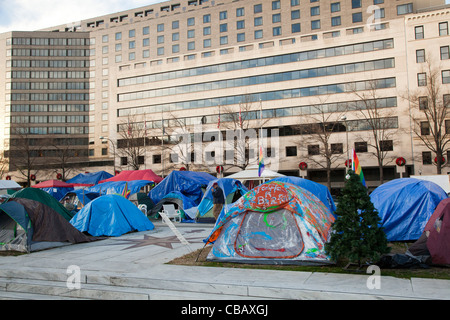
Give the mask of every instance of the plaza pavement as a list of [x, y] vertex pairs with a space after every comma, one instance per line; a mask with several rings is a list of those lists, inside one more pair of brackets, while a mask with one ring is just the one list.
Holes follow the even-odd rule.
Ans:
[[[405, 279], [390, 277], [380, 277], [380, 289], [369, 289], [367, 284], [373, 283], [369, 274], [340, 274], [210, 267], [197, 267], [166, 264], [171, 260], [203, 247], [203, 241], [210, 233], [213, 226], [206, 224], [176, 224], [179, 231], [189, 241], [189, 246], [182, 244], [166, 224], [156, 223], [153, 231], [135, 233], [93, 242], [66, 246], [19, 256], [0, 257], [0, 299], [53, 300], [90, 299], [115, 300], [222, 300], [309, 299], [332, 300], [414, 299], [450, 299], [450, 280], [423, 279], [419, 278]], [[80, 280], [79, 288], [75, 285]]]

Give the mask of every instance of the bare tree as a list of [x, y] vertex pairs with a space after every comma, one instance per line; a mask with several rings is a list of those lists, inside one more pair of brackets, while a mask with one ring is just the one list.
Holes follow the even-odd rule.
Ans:
[[383, 169], [387, 162], [393, 161], [393, 159], [389, 159], [388, 156], [389, 149], [385, 144], [389, 141], [393, 141], [396, 135], [396, 130], [393, 129], [392, 121], [395, 121], [392, 110], [386, 107], [386, 99], [382, 99], [378, 96], [377, 85], [377, 80], [368, 82], [369, 89], [365, 91], [352, 91], [358, 100], [349, 106], [349, 110], [355, 110], [361, 120], [365, 121], [367, 129], [369, 127], [370, 137], [371, 138], [367, 139], [362, 138], [372, 150], [371, 152], [377, 159], [379, 171], [379, 181], [381, 185], [384, 181]]
[[0, 151], [0, 179], [2, 179], [4, 174], [7, 172], [8, 166], [8, 162], [5, 156], [5, 152], [3, 151], [4, 150]]
[[131, 167], [134, 170], [139, 170], [141, 165], [144, 164], [145, 149], [146, 143], [146, 131], [142, 122], [135, 122], [135, 116], [129, 115], [126, 120], [122, 122], [119, 126], [119, 139], [117, 145], [117, 151], [119, 156], [127, 159], [127, 165]]
[[427, 58], [422, 71], [418, 76], [418, 84], [419, 88], [405, 97], [411, 103], [412, 107], [411, 117], [413, 122], [413, 130], [415, 134], [427, 148], [436, 155], [437, 174], [441, 174], [444, 165], [443, 158], [449, 148], [450, 134], [449, 106], [450, 100], [449, 91], [444, 89], [442, 85], [443, 80], [441, 74], [441, 68], [438, 66], [434, 66], [431, 60]]
[[335, 110], [338, 112], [328, 112], [324, 104], [311, 106], [311, 113], [308, 115], [303, 115], [301, 119], [306, 119], [306, 123], [302, 123], [294, 128], [300, 136], [298, 143], [299, 148], [308, 154], [308, 159], [321, 168], [325, 169], [327, 176], [327, 186], [331, 191], [331, 174], [332, 170], [342, 165], [344, 152], [342, 143], [332, 143], [337, 133], [347, 130], [341, 120], [342, 116], [345, 114], [346, 110]]

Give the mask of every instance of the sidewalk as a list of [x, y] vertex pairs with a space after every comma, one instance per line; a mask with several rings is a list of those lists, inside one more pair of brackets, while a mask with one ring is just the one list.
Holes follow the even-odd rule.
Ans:
[[[212, 225], [196, 224], [177, 224], [177, 228], [190, 244], [190, 248], [182, 244], [167, 226], [157, 223], [154, 231], [135, 233], [90, 243], [67, 246], [15, 257], [0, 257], [0, 299], [98, 299], [115, 300], [124, 299], [165, 300], [169, 299], [206, 300], [294, 299], [450, 299], [450, 280], [439, 280], [414, 278], [410, 280], [390, 277], [381, 277], [381, 288], [370, 290], [367, 285], [370, 275], [357, 275], [246, 269], [201, 267], [170, 265], [165, 264], [176, 258], [203, 247], [203, 239], [207, 237], [212, 229]], [[79, 267], [80, 272], [81, 288], [70, 290], [67, 286], [67, 279], [73, 274], [67, 272], [70, 266]]]

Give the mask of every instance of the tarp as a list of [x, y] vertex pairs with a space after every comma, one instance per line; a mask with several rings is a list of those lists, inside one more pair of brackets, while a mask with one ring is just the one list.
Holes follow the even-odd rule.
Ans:
[[324, 245], [328, 241], [331, 226], [335, 219], [326, 206], [315, 196], [307, 190], [286, 182], [273, 181], [262, 184], [240, 198], [216, 224], [210, 236], [206, 239], [206, 243], [215, 243], [206, 260], [247, 263], [286, 264], [327, 264], [332, 263], [324, 250]]
[[75, 186], [93, 186], [99, 183], [99, 182], [113, 177], [113, 175], [105, 171], [98, 171], [100, 172], [88, 173], [81, 173], [66, 182], [72, 184]]
[[46, 192], [55, 198], [55, 199], [59, 201], [64, 197], [66, 193], [74, 190], [73, 185], [64, 182], [59, 180], [48, 180], [50, 181], [45, 181], [35, 185], [31, 187], [34, 188], [38, 188]]
[[163, 180], [160, 176], [156, 175], [151, 169], [146, 169], [148, 170], [141, 170], [123, 171], [117, 175], [115, 176], [99, 182], [100, 183], [115, 181], [126, 181], [141, 180], [145, 180], [152, 181], [157, 184]]
[[112, 194], [122, 194], [126, 186], [129, 195], [137, 193], [141, 190], [142, 187], [153, 184], [153, 181], [143, 180], [134, 180], [132, 181], [113, 181], [101, 183], [95, 186], [87, 188], [88, 191], [93, 192], [100, 193], [101, 195]]
[[51, 208], [61, 215], [65, 220], [69, 221], [74, 215], [69, 211], [59, 202], [55, 198], [44, 191], [40, 189], [32, 188], [25, 188], [19, 191], [18, 191], [11, 196], [11, 199], [16, 199], [21, 198], [33, 200]]
[[51, 207], [33, 199], [21, 198], [14, 198], [5, 203], [0, 206], [0, 250], [28, 252], [36, 251], [68, 244], [87, 242], [94, 240], [78, 231], [59, 213]]
[[154, 226], [149, 220], [133, 203], [121, 196], [117, 195], [105, 195], [94, 200], [89, 203], [76, 214], [70, 222], [76, 228], [82, 232], [86, 232], [91, 235], [96, 236], [106, 236], [117, 237], [130, 232], [137, 231], [146, 231], [153, 230]]
[[203, 196], [203, 191], [208, 185], [212, 181], [216, 179], [215, 177], [207, 173], [202, 172], [182, 171], [172, 171], [166, 178], [150, 191], [149, 196], [152, 200], [156, 204], [162, 200], [164, 196], [174, 191], [178, 191], [187, 197], [188, 197], [197, 205], [199, 204]]
[[437, 206], [442, 200], [447, 198], [446, 192], [438, 185], [430, 181], [420, 180], [412, 178], [402, 178], [390, 181], [379, 186], [371, 193], [370, 198], [378, 212], [381, 219], [381, 224], [386, 234], [388, 241], [402, 241], [415, 240], [419, 239], [427, 223]]
[[10, 180], [0, 180], [0, 190], [9, 189], [20, 189], [22, 188], [19, 184], [14, 181]]
[[[198, 207], [198, 217], [202, 217], [206, 215], [212, 210], [213, 206], [213, 202], [212, 187], [216, 182], [222, 190], [224, 195], [225, 203], [223, 210], [225, 213], [227, 206], [225, 205], [231, 204], [240, 197], [248, 192], [248, 190], [239, 180], [227, 178], [221, 178], [210, 182]], [[196, 217], [191, 217], [193, 220]]]
[[303, 188], [311, 192], [325, 204], [332, 213], [336, 210], [336, 206], [333, 199], [328, 187], [310, 180], [302, 178], [290, 176], [285, 176], [287, 177], [282, 177], [271, 180], [274, 181], [278, 181], [291, 183], [295, 185]]
[[279, 177], [283, 177], [285, 175], [270, 170], [266, 168], [263, 172], [261, 176], [262, 177], [259, 177], [258, 168], [260, 167], [256, 166], [250, 166], [247, 168], [237, 173], [227, 176], [227, 178], [234, 179], [242, 181], [251, 180], [259, 180], [257, 181], [265, 180], [265, 181]]

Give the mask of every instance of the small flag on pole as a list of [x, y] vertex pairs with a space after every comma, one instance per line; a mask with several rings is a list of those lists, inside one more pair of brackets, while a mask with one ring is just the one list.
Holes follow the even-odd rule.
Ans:
[[129, 195], [130, 197], [131, 192], [132, 191], [128, 190], [128, 181], [125, 185], [124, 189], [122, 193], [122, 196], [127, 199], [128, 199]]
[[264, 147], [260, 146], [259, 157], [259, 163], [258, 176], [261, 177], [263, 172], [264, 172], [265, 167], [264, 160], [263, 148]]
[[354, 149], [352, 149], [352, 169], [360, 178], [362, 184], [366, 187], [366, 184], [363, 172], [362, 173], [362, 168], [360, 164], [359, 160]]

